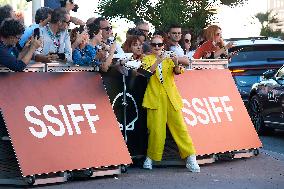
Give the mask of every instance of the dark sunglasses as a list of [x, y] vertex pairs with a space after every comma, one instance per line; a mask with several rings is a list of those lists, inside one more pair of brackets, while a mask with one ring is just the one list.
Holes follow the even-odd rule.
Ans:
[[171, 32], [171, 34], [176, 35], [181, 35], [183, 33], [179, 32]]
[[68, 25], [69, 25], [71, 21], [62, 21], [62, 22], [67, 24]]
[[157, 47], [155, 46], [161, 47], [165, 44], [163, 43], [152, 43], [150, 45], [153, 47]]
[[112, 26], [107, 26], [109, 27], [101, 28], [102, 29], [106, 31], [112, 30]]
[[147, 32], [148, 34], [149, 30], [139, 29], [138, 29], [139, 30], [143, 32]]
[[184, 39], [185, 43], [190, 43], [190, 40], [188, 39]]

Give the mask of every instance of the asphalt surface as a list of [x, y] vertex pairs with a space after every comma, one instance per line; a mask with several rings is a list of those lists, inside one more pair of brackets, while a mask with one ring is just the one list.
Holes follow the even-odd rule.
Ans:
[[139, 168], [129, 168], [128, 173], [120, 175], [117, 177], [112, 177], [96, 178], [91, 180], [77, 181], [57, 185], [53, 185], [42, 187], [40, 188], [49, 189], [73, 189], [82, 188], [87, 189], [91, 188], [120, 189], [175, 189], [173, 188], [182, 189], [199, 188], [210, 189], [214, 188], [247, 189], [284, 189], [284, 157], [282, 161], [271, 155], [266, 155], [267, 151], [262, 151], [257, 157], [219, 162], [201, 166], [201, 173], [189, 173], [185, 167], [171, 167], [155, 168], [151, 171], [144, 170]]
[[[160, 167], [154, 167], [154, 169], [150, 171], [142, 169], [138, 167], [132, 167], [128, 168], [128, 172], [117, 176], [99, 177], [91, 179], [79, 180], [70, 182], [32, 187], [32, 188], [53, 189], [94, 189], [92, 188], [101, 189], [143, 189], [194, 189], [212, 189], [216, 188], [221, 189], [284, 189], [284, 131], [276, 132], [269, 136], [261, 136], [264, 148], [260, 150], [260, 154], [254, 157], [215, 162], [211, 164], [201, 165], [201, 173], [194, 173], [188, 172], [186, 168], [182, 166]], [[16, 188], [12, 186], [0, 186], [0, 189], [4, 189]], [[24, 187], [15, 187], [19, 189]]]
[[284, 131], [277, 130], [271, 134], [267, 136], [260, 136], [260, 138], [263, 144], [263, 149], [273, 152], [277, 153], [284, 154]]

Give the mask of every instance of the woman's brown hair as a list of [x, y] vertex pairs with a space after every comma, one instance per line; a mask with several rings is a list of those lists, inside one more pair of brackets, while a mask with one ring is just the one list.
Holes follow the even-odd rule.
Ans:
[[123, 47], [124, 52], [129, 53], [131, 53], [131, 45], [136, 42], [139, 41], [142, 45], [142, 43], [139, 38], [139, 36], [133, 35], [134, 36], [130, 36], [126, 39], [125, 44], [124, 42], [122, 49]]

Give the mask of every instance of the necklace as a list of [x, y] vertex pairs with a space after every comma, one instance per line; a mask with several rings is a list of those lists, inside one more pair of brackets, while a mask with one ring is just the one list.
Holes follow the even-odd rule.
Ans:
[[58, 52], [60, 47], [60, 33], [57, 33], [54, 35], [49, 26], [49, 25], [46, 26], [48, 34], [52, 40], [55, 47], [56, 47], [56, 51]]

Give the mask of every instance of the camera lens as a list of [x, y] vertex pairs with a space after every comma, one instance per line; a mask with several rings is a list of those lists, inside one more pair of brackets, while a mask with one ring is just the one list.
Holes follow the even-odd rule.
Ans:
[[77, 12], [79, 8], [80, 7], [76, 4], [75, 4], [73, 9], [72, 10], [73, 12]]

